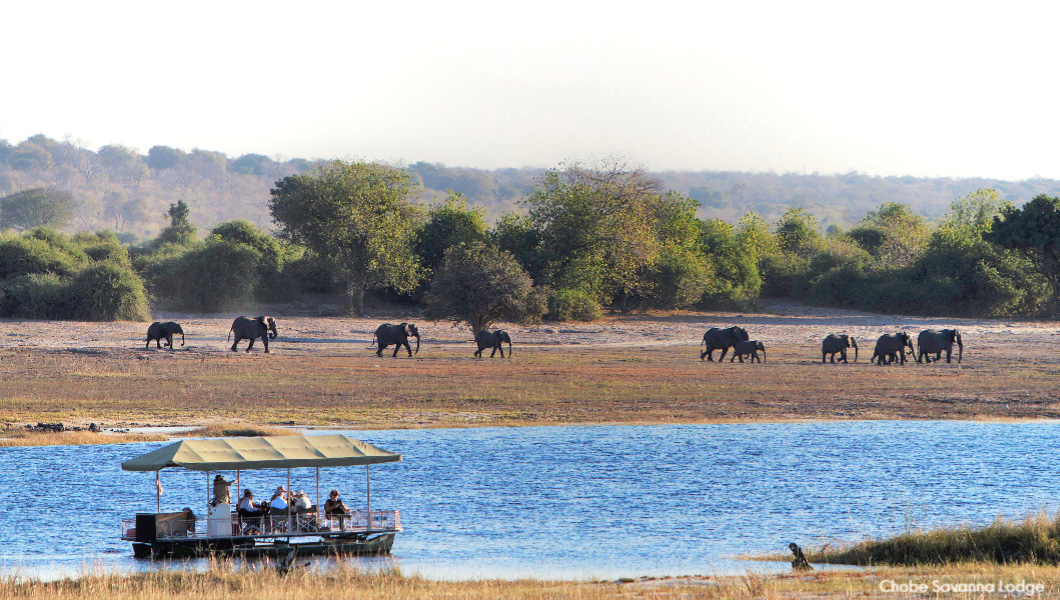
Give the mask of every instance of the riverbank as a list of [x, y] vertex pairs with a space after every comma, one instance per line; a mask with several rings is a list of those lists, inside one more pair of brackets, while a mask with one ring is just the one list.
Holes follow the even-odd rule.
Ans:
[[905, 569], [883, 569], [855, 572], [817, 572], [805, 575], [748, 575], [723, 577], [697, 576], [582, 582], [518, 580], [434, 581], [390, 571], [369, 574], [353, 568], [332, 568], [321, 571], [300, 568], [282, 577], [275, 568], [235, 569], [222, 562], [207, 571], [162, 570], [138, 574], [90, 574], [82, 577], [48, 582], [11, 577], [0, 579], [0, 598], [110, 600], [154, 599], [211, 600], [216, 598], [262, 600], [309, 598], [384, 600], [413, 600], [439, 598], [450, 600], [502, 600], [535, 599], [612, 600], [638, 598], [675, 598], [720, 600], [754, 598], [903, 598], [942, 595], [947, 598], [978, 598], [1002, 595], [1028, 597], [1056, 597], [1060, 592], [1060, 569], [1035, 567], [999, 567], [990, 565], [968, 564], [937, 568]]
[[[1060, 385], [1060, 352], [1053, 323], [896, 317], [777, 304], [763, 314], [705, 313], [666, 313], [613, 317], [587, 324], [504, 325], [515, 339], [513, 359], [474, 359], [469, 332], [448, 323], [419, 322], [423, 338], [419, 354], [377, 357], [369, 347], [372, 329], [381, 321], [416, 320], [410, 315], [393, 314], [374, 319], [277, 316], [281, 334], [265, 355], [258, 344], [251, 353], [228, 351], [225, 336], [231, 318], [162, 314], [185, 323], [187, 346], [173, 350], [143, 349], [143, 323], [103, 323], [5, 322], [8, 334], [0, 339], [0, 421], [15, 423], [104, 421], [116, 427], [246, 422], [285, 426], [320, 426], [356, 429], [590, 424], [644, 424], [874, 419], [1026, 420], [1060, 418], [1055, 391]], [[877, 367], [867, 363], [879, 333], [956, 326], [964, 333], [965, 351], [963, 363]], [[699, 360], [699, 342], [706, 327], [740, 325], [769, 349], [766, 364], [712, 363]], [[858, 364], [820, 364], [820, 339], [832, 332], [849, 332], [862, 340]]]

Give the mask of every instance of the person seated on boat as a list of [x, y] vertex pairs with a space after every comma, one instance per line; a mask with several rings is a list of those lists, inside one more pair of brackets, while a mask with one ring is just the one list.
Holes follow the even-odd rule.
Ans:
[[231, 502], [229, 487], [234, 481], [228, 481], [224, 479], [223, 475], [219, 474], [215, 478], [213, 484], [213, 496], [212, 505], [216, 506], [218, 504], [230, 504]]
[[180, 527], [181, 531], [190, 535], [195, 535], [196, 516], [190, 507], [184, 507], [182, 510], [184, 516], [179, 517], [184, 524], [177, 526]]
[[281, 485], [275, 491], [269, 503], [269, 509], [270, 523], [273, 529], [284, 527], [288, 522], [289, 506], [287, 500], [287, 491], [285, 487]]
[[325, 517], [338, 519], [341, 530], [345, 531], [345, 517], [351, 513], [339, 496], [339, 491], [333, 489], [329, 494], [329, 498], [325, 501], [324, 508]]
[[246, 488], [237, 508], [237, 513], [241, 521], [248, 531], [260, 532], [260, 523], [263, 512], [261, 506], [254, 502], [252, 490]]
[[308, 497], [303, 490], [299, 490], [293, 494], [294, 499], [292, 509], [295, 514], [301, 514], [313, 512], [315, 507], [311, 503]]

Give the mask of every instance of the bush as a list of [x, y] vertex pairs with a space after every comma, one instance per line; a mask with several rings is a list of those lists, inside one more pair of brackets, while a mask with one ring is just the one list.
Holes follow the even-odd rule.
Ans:
[[50, 273], [61, 276], [69, 276], [88, 263], [88, 255], [78, 248], [74, 247], [70, 251], [54, 246], [47, 240], [31, 236], [0, 239], [0, 279], [7, 279], [32, 274]]
[[149, 321], [151, 316], [148, 307], [142, 279], [128, 267], [112, 262], [105, 261], [92, 264], [77, 274], [72, 280], [72, 299], [75, 306], [75, 318], [91, 321], [112, 321], [116, 320]]
[[0, 284], [0, 316], [7, 317], [37, 319], [74, 319], [77, 311], [75, 302], [71, 295], [71, 287], [69, 281], [53, 273], [33, 273], [3, 280]]
[[601, 305], [587, 292], [577, 289], [560, 289], [551, 291], [548, 300], [548, 313], [546, 317], [551, 320], [564, 321], [593, 321], [602, 317]]

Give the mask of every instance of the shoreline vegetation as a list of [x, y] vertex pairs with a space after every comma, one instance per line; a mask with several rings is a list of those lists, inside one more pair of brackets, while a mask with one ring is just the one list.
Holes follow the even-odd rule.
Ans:
[[[957, 563], [1030, 564], [1060, 566], [1060, 513], [1053, 515], [1038, 513], [1017, 521], [998, 518], [988, 525], [976, 527], [964, 525], [909, 531], [886, 539], [865, 541], [843, 548], [834, 549], [826, 547], [805, 552], [810, 563], [873, 566], [939, 566]], [[780, 556], [769, 556], [762, 559], [775, 561]]]
[[31, 600], [76, 598], [86, 600], [165, 599], [204, 600], [218, 598], [257, 600], [300, 598], [354, 598], [368, 600], [409, 600], [427, 598], [482, 600], [544, 599], [603, 600], [642, 598], [676, 598], [720, 600], [754, 598], [780, 599], [797, 598], [896, 598], [911, 597], [897, 586], [922, 585], [926, 591], [944, 591], [951, 598], [981, 598], [984, 590], [1014, 591], [1038, 584], [1037, 597], [1054, 597], [1060, 590], [1060, 570], [1030, 565], [1002, 566], [979, 563], [956, 564], [945, 567], [891, 568], [857, 571], [819, 571], [807, 574], [659, 577], [633, 577], [604, 581], [495, 580], [441, 581], [403, 575], [396, 568], [370, 573], [348, 565], [332, 566], [326, 569], [298, 568], [283, 577], [267, 563], [251, 568], [233, 568], [230, 563], [218, 562], [203, 571], [168, 569], [132, 574], [85, 573], [81, 576], [48, 581], [18, 576], [0, 578], [0, 597]]

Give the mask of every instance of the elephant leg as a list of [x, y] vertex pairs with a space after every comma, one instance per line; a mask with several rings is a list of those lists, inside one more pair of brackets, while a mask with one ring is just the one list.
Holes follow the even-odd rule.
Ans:
[[[827, 359], [827, 354], [826, 352], [822, 352], [822, 364], [824, 364], [827, 362], [826, 357]], [[834, 362], [834, 357], [833, 360]]]
[[721, 349], [721, 354], [719, 358], [719, 362], [722, 362], [729, 349], [730, 348], [726, 347]]
[[378, 349], [376, 353], [377, 357], [381, 357], [383, 349], [384, 349], [389, 345], [387, 344], [378, 343]]
[[[713, 355], [713, 348], [709, 348], [702, 354], [705, 355], [708, 362], [714, 362]], [[702, 357], [701, 355], [701, 359], [702, 361]]]
[[[160, 342], [161, 338], [157, 338], [153, 341], [156, 341], [156, 347], [157, 349], [161, 349]], [[149, 346], [149, 341], [148, 344]]]
[[948, 348], [946, 351], [946, 361], [948, 364], [951, 363], [951, 355], [952, 351]]
[[483, 348], [480, 348], [474, 352], [474, 356], [478, 358], [481, 358], [481, 353], [483, 350]]
[[249, 342], [248, 346], [245, 351], [245, 352], [249, 353], [253, 347], [256, 340], [256, 338], [251, 337], [253, 338], [249, 338]]
[[264, 352], [266, 353], [270, 353], [268, 343], [268, 336], [267, 334], [262, 336], [262, 341], [264, 348]]
[[237, 347], [238, 343], [242, 340], [242, 337], [237, 334], [235, 337], [234, 343], [232, 345], [230, 349], [234, 352], [237, 352]]
[[413, 353], [411, 349], [411, 346], [407, 339], [404, 343], [404, 346], [408, 354], [408, 357], [411, 358], [413, 357]]
[[498, 344], [496, 348], [500, 353], [502, 359], [506, 357], [505, 356], [502, 344]]
[[845, 349], [840, 352], [840, 357], [842, 362], [844, 363], [848, 363], [847, 354]]
[[[493, 347], [491, 353], [490, 358], [494, 358], [496, 354], [497, 350], [497, 348], [495, 347]], [[503, 359], [503, 354], [502, 357]]]

